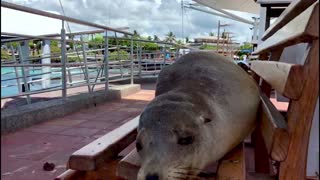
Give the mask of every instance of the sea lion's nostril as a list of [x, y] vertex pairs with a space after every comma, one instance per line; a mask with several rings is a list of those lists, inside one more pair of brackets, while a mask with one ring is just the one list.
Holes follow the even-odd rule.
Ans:
[[146, 180], [159, 180], [159, 176], [156, 174], [149, 174], [146, 176]]
[[136, 148], [138, 152], [142, 150], [143, 147], [142, 146], [140, 142], [136, 142]]

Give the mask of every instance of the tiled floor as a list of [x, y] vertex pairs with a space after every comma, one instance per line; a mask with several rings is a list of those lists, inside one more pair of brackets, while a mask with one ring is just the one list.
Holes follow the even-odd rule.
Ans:
[[[154, 84], [142, 86], [142, 90], [119, 101], [114, 101], [105, 103], [93, 108], [80, 110], [76, 113], [71, 114], [61, 118], [55, 119], [27, 128], [20, 130], [17, 132], [1, 136], [1, 179], [8, 180], [45, 180], [53, 179], [60, 174], [66, 169], [66, 163], [70, 154], [94, 140], [104, 135], [108, 132], [140, 114], [147, 103], [154, 98]], [[54, 163], [56, 168], [52, 171], [45, 171], [42, 169], [44, 162]]]

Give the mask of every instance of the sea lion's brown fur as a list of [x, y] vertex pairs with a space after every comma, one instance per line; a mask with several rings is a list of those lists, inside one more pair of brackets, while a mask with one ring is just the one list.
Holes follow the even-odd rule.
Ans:
[[156, 90], [156, 96], [154, 100], [150, 102], [141, 115], [138, 129], [137, 146], [138, 152], [141, 157], [142, 165], [138, 175], [138, 179], [172, 179], [179, 178], [186, 179], [192, 177], [196, 177], [198, 172], [209, 163], [218, 160], [243, 140], [252, 131], [255, 126], [256, 113], [259, 102], [259, 93], [257, 85], [248, 74], [230, 60], [226, 58], [211, 52], [200, 51], [191, 53], [181, 57], [177, 62], [163, 69], [159, 75]]

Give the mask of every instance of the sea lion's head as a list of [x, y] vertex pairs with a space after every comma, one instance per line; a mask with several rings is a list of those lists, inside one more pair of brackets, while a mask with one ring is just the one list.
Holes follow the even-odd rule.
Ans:
[[176, 96], [169, 98], [157, 98], [150, 103], [141, 114], [138, 129], [138, 134], [136, 142], [136, 148], [141, 158], [141, 168], [138, 174], [138, 180], [151, 180], [174, 179], [199, 179], [201, 169], [212, 159], [209, 154], [210, 150], [207, 149], [211, 146], [204, 139], [208, 139], [210, 127], [212, 120], [203, 113], [203, 111], [195, 109], [195, 105], [185, 100], [183, 97]]

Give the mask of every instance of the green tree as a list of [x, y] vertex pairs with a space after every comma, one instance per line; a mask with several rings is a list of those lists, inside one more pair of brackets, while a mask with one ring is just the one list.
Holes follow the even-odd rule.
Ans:
[[114, 51], [110, 53], [109, 51], [109, 60], [113, 61], [116, 60], [128, 60], [130, 56], [130, 55], [127, 51], [121, 50], [117, 51]]
[[189, 37], [186, 37], [185, 39], [187, 44], [189, 41]]
[[170, 42], [171, 43], [176, 41], [176, 38], [174, 34], [172, 33], [174, 32], [169, 32], [166, 36], [165, 42], [166, 40], [166, 42]]
[[153, 40], [156, 41], [160, 41], [159, 37], [156, 35], [154, 35]]
[[[91, 48], [95, 46], [96, 46], [100, 48], [102, 48], [104, 43], [104, 39], [103, 35], [99, 34], [97, 35], [93, 38], [94, 39], [89, 40], [89, 48]], [[90, 44], [91, 43], [93, 44]]]
[[139, 39], [140, 38], [140, 34], [135, 30], [133, 32], [133, 36], [135, 39]]
[[225, 31], [225, 29], [222, 33], [221, 37], [225, 39], [227, 36]]
[[211, 32], [210, 31], [209, 36], [214, 36], [214, 34], [215, 33]]
[[3, 49], [1, 49], [1, 60], [7, 60], [11, 59], [11, 57], [7, 51]]
[[252, 46], [253, 47], [251, 43], [249, 43], [245, 42], [244, 44], [240, 46], [240, 50], [252, 50]]
[[153, 37], [149, 36], [146, 38], [150, 41], [153, 39], [151, 38]]
[[160, 48], [158, 44], [149, 42], [147, 43], [146, 43], [143, 45], [144, 49], [150, 51], [159, 50]]

